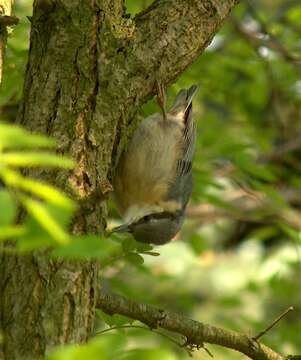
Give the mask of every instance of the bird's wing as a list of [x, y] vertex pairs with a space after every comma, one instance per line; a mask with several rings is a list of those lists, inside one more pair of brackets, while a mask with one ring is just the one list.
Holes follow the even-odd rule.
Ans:
[[182, 89], [178, 94], [170, 111], [175, 114], [178, 113], [182, 113], [184, 126], [182, 135], [183, 137], [182, 155], [178, 162], [177, 171], [177, 175], [180, 176], [184, 175], [191, 171], [192, 163], [195, 147], [195, 134], [196, 130], [192, 115], [192, 101], [193, 97], [198, 90], [198, 86], [194, 85], [187, 90]]
[[183, 118], [184, 126], [182, 134], [183, 145], [182, 146], [182, 156], [178, 161], [176, 173], [176, 179], [169, 190], [168, 199], [179, 201], [183, 204], [183, 208], [185, 208], [191, 194], [193, 185], [192, 176], [192, 162], [195, 149], [196, 127], [192, 115], [192, 99], [198, 89], [197, 85], [193, 85], [187, 90], [181, 90], [177, 96], [170, 112], [178, 113], [176, 112], [183, 112]]
[[182, 136], [183, 138], [182, 157], [178, 161], [177, 171], [177, 175], [180, 176], [184, 175], [191, 171], [192, 167], [192, 162], [194, 154], [195, 148], [196, 127], [192, 117], [192, 114], [191, 103], [185, 115], [186, 117], [185, 121], [185, 125]]

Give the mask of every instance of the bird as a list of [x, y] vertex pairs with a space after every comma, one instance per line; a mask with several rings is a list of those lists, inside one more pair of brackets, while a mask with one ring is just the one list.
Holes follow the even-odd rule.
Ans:
[[193, 85], [188, 89], [181, 89], [178, 93], [171, 108], [166, 112], [166, 97], [163, 83], [157, 82], [158, 93], [157, 98], [162, 113], [155, 113], [142, 120], [134, 132], [129, 144], [118, 163], [113, 183], [114, 193], [114, 199], [119, 213], [123, 216], [125, 223], [112, 229], [113, 232], [121, 233], [126, 232], [130, 233], [137, 241], [149, 244], [162, 245], [174, 238], [181, 228], [185, 217], [185, 210], [193, 189], [192, 165], [195, 149], [196, 127], [192, 114], [192, 100], [198, 89], [198, 85]]

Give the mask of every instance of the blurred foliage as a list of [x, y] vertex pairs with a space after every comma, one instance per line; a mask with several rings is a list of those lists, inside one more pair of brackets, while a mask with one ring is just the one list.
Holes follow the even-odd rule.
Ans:
[[[0, 221], [0, 236], [2, 241], [7, 240], [13, 237], [18, 237], [17, 245], [22, 249], [24, 245], [33, 248], [36, 240], [39, 247], [43, 241], [51, 245], [51, 241], [61, 243], [67, 243], [69, 238], [68, 233], [63, 228], [61, 223], [63, 219], [71, 216], [74, 205], [62, 192], [49, 185], [27, 177], [21, 174], [19, 168], [42, 166], [51, 166], [66, 168], [72, 168], [74, 163], [70, 160], [64, 159], [45, 151], [34, 152], [27, 150], [36, 147], [42, 148], [53, 147], [54, 143], [53, 141], [38, 135], [33, 135], [18, 127], [0, 123], [0, 178], [3, 185], [0, 191], [2, 214]], [[21, 212], [17, 213], [17, 204], [21, 204], [28, 215], [22, 224], [14, 225], [18, 217], [22, 217]]]
[[[52, 148], [56, 145], [53, 140], [43, 136], [32, 134], [19, 127], [0, 122], [0, 179], [1, 183], [0, 192], [0, 241], [15, 240], [14, 246], [4, 245], [0, 250], [10, 252], [18, 251], [23, 252], [30, 251], [48, 246], [52, 248], [51, 255], [77, 259], [98, 258], [101, 262], [103, 267], [109, 266], [122, 259], [136, 266], [143, 264], [144, 259], [140, 254], [155, 256], [160, 255], [152, 250], [152, 246], [145, 244], [141, 244], [130, 238], [121, 240], [117, 235], [106, 239], [96, 235], [77, 236], [70, 234], [72, 216], [75, 216], [76, 204], [62, 192], [51, 185], [29, 177], [30, 171], [38, 167], [59, 168], [72, 169], [74, 165], [72, 160], [42, 150], [46, 148]], [[26, 169], [28, 174], [21, 170]]]
[[[142, 245], [129, 238], [119, 237], [102, 238], [94, 235], [76, 237], [69, 234], [70, 219], [76, 208], [69, 198], [48, 184], [43, 184], [22, 174], [19, 169], [38, 166], [49, 167], [55, 165], [69, 168], [72, 163], [40, 149], [54, 147], [52, 141], [3, 124], [0, 129], [0, 177], [5, 186], [0, 191], [0, 241], [15, 238], [20, 252], [48, 245], [53, 247], [53, 255], [74, 258], [96, 257], [102, 261], [101, 279], [104, 286], [137, 300], [180, 312], [198, 320], [230, 328], [253, 335], [267, 326], [288, 306], [294, 305], [295, 309], [261, 340], [283, 354], [301, 354], [300, 244], [301, 240], [301, 105], [301, 4], [293, 0], [243, 1], [234, 11], [206, 50], [168, 90], [169, 104], [179, 89], [198, 82], [200, 90], [193, 105], [198, 125], [197, 150], [194, 165], [195, 186], [192, 200], [187, 212], [187, 220], [181, 233], [171, 244], [155, 248]], [[188, 354], [163, 337], [134, 328], [117, 330], [98, 335], [85, 346], [72, 346], [57, 350], [47, 359], [184, 359]], [[31, 11], [31, 1], [17, 1], [13, 12], [20, 17], [20, 24], [11, 32], [8, 43], [0, 101], [0, 115], [2, 120], [11, 121], [15, 119], [22, 91], [22, 86], [27, 57], [29, 22], [26, 17]], [[118, 316], [109, 317], [98, 311], [97, 331], [110, 327], [133, 322]], [[127, 13], [133, 16], [152, 2], [148, 0], [126, 0]], [[209, 345], [214, 357], [220, 359], [243, 359], [240, 354]], [[153, 99], [142, 108], [144, 116], [160, 109]], [[16, 223], [20, 205], [28, 214]], [[193, 354], [194, 359], [209, 357], [202, 350]], [[5, 251], [12, 251], [11, 247], [5, 245]]]

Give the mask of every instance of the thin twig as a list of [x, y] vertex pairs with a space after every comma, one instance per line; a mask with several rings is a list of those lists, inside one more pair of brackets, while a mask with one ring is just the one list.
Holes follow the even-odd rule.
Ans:
[[141, 329], [143, 330], [152, 332], [157, 334], [165, 338], [179, 347], [184, 350], [190, 355], [189, 349], [188, 349], [176, 340], [169, 336], [157, 330], [152, 329], [149, 327], [144, 326], [140, 325], [120, 325], [118, 326], [113, 326], [103, 330], [96, 332], [97, 335], [101, 335], [101, 334], [115, 330], [124, 329], [133, 329], [131, 328], [137, 329]]
[[288, 308], [281, 314], [266, 328], [257, 335], [251, 339], [255, 340], [253, 341], [256, 341], [264, 335], [270, 330], [284, 317], [291, 311], [294, 310], [293, 306], [291, 306]]

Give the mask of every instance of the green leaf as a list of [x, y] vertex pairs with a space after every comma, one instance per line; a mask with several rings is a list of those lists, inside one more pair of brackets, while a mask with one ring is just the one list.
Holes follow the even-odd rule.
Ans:
[[26, 196], [21, 196], [20, 198], [22, 203], [30, 215], [31, 214], [37, 221], [53, 238], [56, 242], [63, 244], [67, 244], [70, 240], [69, 236], [60, 225], [52, 215], [46, 205], [38, 201], [32, 199]]
[[199, 255], [205, 251], [208, 247], [206, 240], [204, 237], [197, 233], [195, 233], [190, 237], [189, 242], [191, 246], [191, 247], [196, 255]]
[[299, 5], [288, 9], [287, 12], [286, 16], [288, 20], [294, 23], [298, 24], [300, 23], [301, 13], [301, 6], [299, 3]]
[[[23, 224], [26, 228], [26, 234], [18, 239], [17, 246], [20, 251], [29, 251], [40, 248], [58, 245], [57, 240], [53, 238], [53, 235], [49, 233], [39, 221], [35, 217], [28, 214]], [[60, 227], [64, 229], [68, 228], [73, 213], [68, 209], [52, 205], [53, 204], [44, 204], [48, 212]]]
[[101, 319], [108, 325], [111, 327], [112, 326], [119, 326], [127, 324], [132, 324], [135, 320], [125, 316], [117, 314], [111, 315], [109, 315], [105, 313], [99, 309], [97, 309], [96, 312], [97, 316]]
[[284, 209], [288, 205], [286, 201], [278, 191], [271, 185], [267, 185], [259, 182], [255, 180], [252, 180], [252, 185], [253, 183], [254, 188], [259, 190], [276, 203], [274, 204], [278, 206]]
[[221, 197], [213, 194], [207, 193], [205, 194], [203, 194], [203, 198], [204, 198], [211, 204], [219, 208], [234, 212], [236, 211], [236, 208], [231, 204], [222, 199]]
[[129, 350], [124, 353], [122, 357], [118, 358], [121, 360], [142, 360], [140, 359], [147, 360], [156, 360], [160, 359], [169, 360], [176, 360], [181, 358], [176, 356], [172, 351], [173, 350], [165, 349], [161, 348], [153, 348], [139, 349], [135, 349]]
[[4, 241], [9, 239], [23, 236], [26, 232], [26, 228], [23, 226], [0, 226], [0, 241]]
[[52, 139], [43, 136], [31, 134], [27, 131], [17, 126], [0, 123], [0, 150], [6, 148], [23, 148], [46, 147], [54, 147], [56, 142]]
[[25, 230], [24, 234], [17, 238], [16, 244], [18, 251], [22, 252], [26, 252], [57, 245], [57, 242], [53, 238], [35, 218], [29, 215], [28, 215], [23, 223]]
[[136, 266], [141, 266], [144, 262], [144, 258], [140, 255], [136, 253], [130, 253], [126, 255], [125, 258], [127, 261]]
[[122, 240], [122, 248], [124, 252], [128, 252], [136, 250], [137, 244], [135, 240], [131, 237], [126, 238], [123, 242]]
[[254, 159], [249, 155], [245, 153], [237, 153], [235, 157], [235, 162], [240, 169], [253, 176], [256, 178], [271, 182], [275, 181], [276, 179], [275, 175], [272, 172], [267, 166], [260, 165], [256, 163]]
[[26, 178], [21, 175], [17, 172], [13, 170], [5, 168], [1, 168], [0, 171], [0, 176], [7, 185], [13, 187], [28, 191], [34, 194], [51, 203], [71, 210], [75, 210], [75, 206], [74, 202], [61, 192], [55, 188], [40, 181], [35, 180]]
[[108, 360], [117, 359], [118, 355], [122, 357], [124, 353], [124, 347], [127, 341], [127, 335], [123, 333], [119, 332], [115, 332], [111, 334], [102, 334], [94, 338], [94, 339], [83, 345], [72, 345], [63, 347], [55, 351], [51, 354], [47, 354], [46, 360], [81, 360], [85, 359], [92, 360]]
[[70, 169], [74, 167], [74, 162], [70, 159], [55, 155], [50, 153], [42, 152], [28, 152], [24, 153], [16, 152], [10, 152], [8, 153], [0, 153], [0, 163], [2, 163], [10, 166], [21, 167], [34, 167], [38, 166], [49, 167], [55, 167], [66, 168]]
[[263, 241], [272, 237], [274, 237], [278, 234], [279, 230], [274, 226], [264, 226], [260, 228], [250, 232], [248, 238], [255, 239], [261, 241]]
[[138, 242], [136, 240], [136, 248], [139, 253], [142, 253], [153, 250], [153, 246], [149, 244]]
[[55, 256], [61, 256], [69, 258], [78, 259], [96, 258], [100, 260], [105, 259], [112, 256], [116, 254], [120, 254], [121, 248], [120, 244], [113, 241], [108, 238], [103, 238], [99, 236], [95, 235], [88, 235], [84, 236], [71, 236], [71, 242], [67, 245], [56, 248], [52, 253]]
[[148, 255], [153, 256], [160, 256], [160, 253], [151, 251], [145, 251], [140, 253]]
[[280, 223], [279, 225], [284, 232], [285, 233], [292, 239], [298, 242], [299, 243], [301, 243], [301, 232], [283, 223]]
[[10, 193], [6, 190], [0, 190], [0, 226], [3, 225], [9, 225], [14, 219], [16, 211], [16, 204], [13, 200]]

